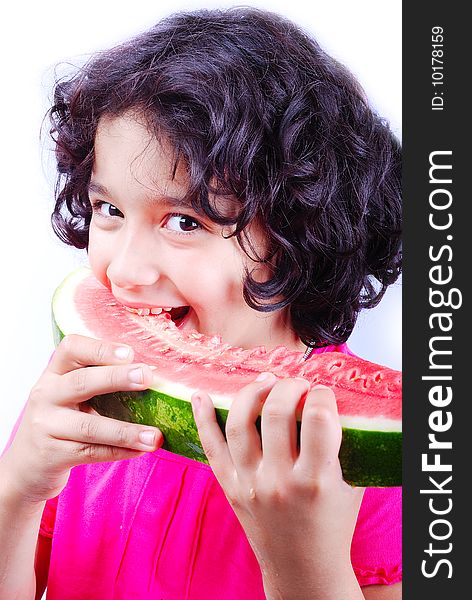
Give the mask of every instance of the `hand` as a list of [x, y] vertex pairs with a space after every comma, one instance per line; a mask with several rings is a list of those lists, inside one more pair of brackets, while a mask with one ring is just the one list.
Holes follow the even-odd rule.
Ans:
[[[123, 422], [101, 416], [82, 402], [96, 395], [116, 391], [145, 390], [152, 383], [152, 371], [149, 366], [142, 364], [131, 364], [134, 352], [129, 347], [80, 336], [71, 335], [64, 338], [56, 350], [48, 366], [31, 392], [21, 423], [11, 446], [2, 458], [2, 470], [8, 477], [9, 485], [16, 497], [33, 504], [57, 496], [66, 484], [72, 467], [84, 463], [113, 461], [141, 456], [147, 451], [153, 451], [162, 444], [162, 435], [158, 429]], [[142, 432], [146, 434], [144, 443], [139, 437]]]
[[[278, 379], [270, 373], [264, 380], [251, 383], [238, 393], [228, 415], [225, 440], [216, 421], [213, 405], [208, 395], [201, 392], [193, 396], [194, 413], [202, 444], [213, 471], [243, 527], [261, 567], [267, 597], [299, 598], [362, 597], [354, 577], [350, 561], [350, 545], [364, 489], [351, 487], [343, 481], [338, 455], [342, 434], [334, 394], [328, 387], [317, 386], [310, 391], [309, 382], [303, 379]], [[300, 442], [298, 448], [296, 415], [302, 408]], [[339, 588], [332, 596], [326, 591], [335, 579]], [[256, 419], [262, 413], [260, 438], [255, 425]], [[343, 580], [352, 592], [344, 593], [338, 584]]]

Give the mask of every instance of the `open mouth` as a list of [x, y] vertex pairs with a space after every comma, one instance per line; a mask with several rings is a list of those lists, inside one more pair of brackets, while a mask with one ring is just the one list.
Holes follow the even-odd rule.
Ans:
[[142, 316], [150, 317], [155, 316], [166, 316], [172, 320], [177, 326], [181, 325], [183, 321], [188, 314], [190, 310], [189, 306], [172, 307], [160, 308], [162, 307], [148, 308], [133, 308], [124, 306], [127, 311]]

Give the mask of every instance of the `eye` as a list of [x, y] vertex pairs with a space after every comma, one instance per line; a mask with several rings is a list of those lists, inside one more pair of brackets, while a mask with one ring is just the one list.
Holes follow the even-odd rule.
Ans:
[[187, 215], [179, 214], [171, 214], [165, 223], [165, 227], [170, 230], [179, 233], [190, 233], [196, 230], [201, 229], [201, 224], [193, 218]]
[[101, 216], [106, 218], [115, 217], [124, 217], [123, 213], [115, 206], [108, 202], [98, 200], [92, 203], [93, 212]]

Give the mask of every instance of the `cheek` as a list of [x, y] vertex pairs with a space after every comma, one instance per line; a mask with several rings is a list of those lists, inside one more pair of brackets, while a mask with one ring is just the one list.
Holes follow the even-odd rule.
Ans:
[[214, 299], [215, 303], [226, 304], [239, 304], [243, 302], [243, 284], [245, 277], [244, 263], [241, 258], [238, 252], [229, 253], [218, 261], [214, 261], [205, 278], [205, 286], [201, 285], [202, 289], [211, 290], [211, 295]]
[[110, 284], [106, 274], [111, 258], [109, 245], [103, 243], [100, 236], [95, 233], [91, 226], [89, 235], [88, 258], [91, 269], [97, 279], [108, 288], [110, 288]]
[[[221, 246], [217, 250], [212, 248], [212, 252], [195, 254], [182, 262], [178, 273], [174, 270], [176, 280], [181, 287], [187, 298], [196, 308], [199, 304], [202, 308], [208, 308], [211, 304], [214, 309], [229, 302], [242, 301], [242, 283], [244, 276], [244, 266], [237, 253], [227, 251], [223, 252]], [[192, 274], [189, 278], [189, 266]]]

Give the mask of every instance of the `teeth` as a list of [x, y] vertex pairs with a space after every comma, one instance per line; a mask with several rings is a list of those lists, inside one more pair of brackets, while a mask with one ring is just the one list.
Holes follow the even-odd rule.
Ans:
[[132, 313], [137, 314], [141, 316], [158, 315], [164, 311], [169, 312], [172, 310], [172, 307], [163, 308], [157, 307], [149, 309], [150, 308], [131, 308], [124, 305], [124, 309]]

